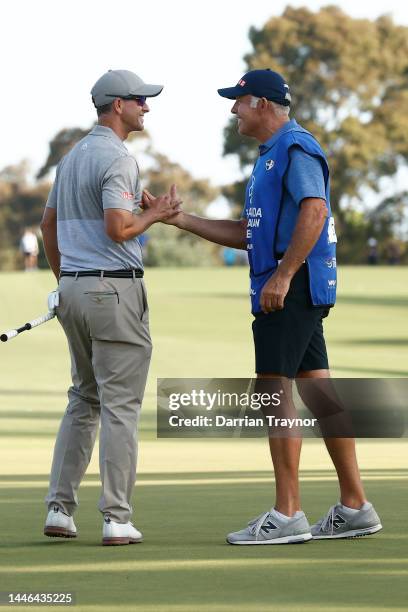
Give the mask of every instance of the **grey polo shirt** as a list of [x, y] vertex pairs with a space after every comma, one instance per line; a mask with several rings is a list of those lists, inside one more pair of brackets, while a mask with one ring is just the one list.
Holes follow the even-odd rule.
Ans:
[[119, 244], [109, 238], [104, 229], [104, 210], [112, 208], [123, 209], [136, 214], [141, 200], [141, 193], [139, 171], [136, 161], [130, 154], [120, 138], [109, 128], [97, 125], [87, 136], [77, 143], [58, 165], [54, 184], [50, 192], [46, 206], [57, 209], [57, 223], [58, 247], [61, 254], [61, 269], [69, 271], [92, 270], [112, 270], [134, 268], [142, 268], [142, 256], [140, 244], [137, 238]]

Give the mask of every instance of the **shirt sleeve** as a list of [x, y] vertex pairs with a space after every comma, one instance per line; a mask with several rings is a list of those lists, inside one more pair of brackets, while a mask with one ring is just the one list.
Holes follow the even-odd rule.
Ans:
[[56, 209], [57, 207], [57, 178], [56, 178], [50, 191], [47, 199], [46, 206], [46, 207]]
[[103, 209], [122, 209], [132, 212], [138, 205], [141, 200], [141, 192], [139, 170], [135, 159], [131, 155], [121, 157], [114, 161], [105, 173], [102, 188], [102, 197]]
[[320, 198], [326, 200], [325, 186], [323, 170], [320, 162], [318, 158], [308, 154], [302, 148], [296, 147], [290, 150], [290, 160], [288, 168], [284, 178], [285, 187], [298, 207], [304, 198]]

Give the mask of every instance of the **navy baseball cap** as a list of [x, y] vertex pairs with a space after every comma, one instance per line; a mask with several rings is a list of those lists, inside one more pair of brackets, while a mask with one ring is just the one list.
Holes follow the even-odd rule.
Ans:
[[269, 100], [284, 106], [290, 106], [291, 98], [289, 87], [281, 75], [269, 69], [263, 69], [261, 70], [252, 70], [246, 73], [238, 82], [236, 86], [217, 90], [220, 96], [230, 99], [236, 99], [237, 97], [249, 94], [260, 98], [264, 97]]

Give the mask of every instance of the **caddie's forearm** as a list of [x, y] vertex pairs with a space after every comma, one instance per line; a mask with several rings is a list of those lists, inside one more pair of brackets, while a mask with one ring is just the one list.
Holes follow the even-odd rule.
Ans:
[[57, 280], [59, 279], [60, 269], [60, 253], [58, 249], [57, 234], [57, 230], [56, 226], [54, 227], [42, 227], [43, 242], [45, 254], [50, 267], [52, 270]]
[[238, 221], [232, 220], [217, 220], [207, 219], [183, 212], [180, 220], [177, 224], [177, 227], [195, 234], [209, 241], [223, 246], [246, 250], [246, 221], [242, 220]]
[[279, 273], [292, 278], [303, 263], [313, 248], [320, 236], [326, 219], [326, 214], [323, 209], [318, 209], [304, 205], [301, 209], [298, 218], [290, 243], [280, 264], [278, 269]]

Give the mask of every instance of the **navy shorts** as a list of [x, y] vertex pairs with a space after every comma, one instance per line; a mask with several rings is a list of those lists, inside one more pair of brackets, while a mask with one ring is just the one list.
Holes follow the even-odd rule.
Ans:
[[295, 378], [299, 371], [307, 371], [321, 369], [329, 369], [327, 353], [323, 330], [322, 319], [328, 315], [329, 309], [325, 307], [316, 307], [311, 303], [307, 265], [303, 264], [293, 278], [284, 303], [284, 308], [267, 314], [261, 313], [256, 314], [252, 326], [255, 348], [255, 371], [259, 374], [275, 373], [290, 378]]

